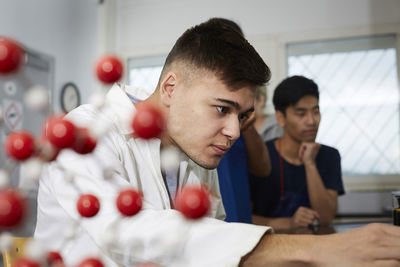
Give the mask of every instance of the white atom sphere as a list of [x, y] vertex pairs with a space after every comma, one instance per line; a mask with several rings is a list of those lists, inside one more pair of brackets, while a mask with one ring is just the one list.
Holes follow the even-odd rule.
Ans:
[[49, 105], [49, 93], [47, 89], [41, 86], [35, 86], [30, 88], [29, 88], [24, 97], [24, 101], [27, 107], [32, 110], [39, 111], [44, 111], [48, 109]]
[[173, 147], [166, 147], [168, 148], [163, 148], [161, 151], [160, 158], [161, 168], [166, 172], [172, 172], [176, 171], [179, 167], [180, 159], [180, 155], [179, 150]]
[[41, 148], [40, 155], [41, 153], [41, 158], [46, 161], [49, 161], [55, 157], [58, 152], [55, 146], [54, 146], [48, 141], [46, 141], [41, 144]]
[[106, 134], [110, 126], [109, 124], [102, 121], [98, 121], [94, 123], [94, 125], [89, 128], [89, 132], [94, 138], [99, 139]]
[[105, 180], [109, 180], [113, 178], [114, 174], [114, 172], [113, 168], [109, 167], [105, 167], [103, 170], [103, 177]]
[[116, 236], [113, 230], [113, 228], [109, 228], [104, 232], [102, 233], [101, 238], [102, 241], [105, 246], [107, 247], [111, 245], [116, 242]]
[[3, 251], [7, 251], [11, 249], [13, 245], [13, 236], [12, 234], [8, 232], [5, 232], [0, 235], [0, 250]]
[[25, 246], [25, 255], [29, 258], [40, 262], [44, 260], [46, 256], [46, 251], [42, 243], [37, 240], [33, 239], [31, 240], [29, 240]]
[[74, 182], [74, 178], [75, 178], [73, 173], [70, 171], [66, 170], [65, 172], [64, 170], [64, 180], [69, 183], [73, 183]]
[[0, 169], [0, 188], [4, 188], [9, 186], [10, 182], [10, 178], [8, 172], [6, 170], [2, 169]]
[[76, 230], [74, 226], [69, 226], [65, 228], [64, 231], [64, 236], [66, 239], [70, 239], [74, 237], [76, 233]]
[[89, 99], [89, 103], [93, 105], [98, 109], [102, 108], [104, 106], [105, 100], [105, 94], [101, 92], [96, 92], [92, 94]]
[[42, 171], [43, 166], [43, 162], [40, 159], [36, 158], [30, 158], [22, 164], [24, 169], [24, 174], [28, 180], [29, 179], [31, 181], [37, 181], [40, 179]]

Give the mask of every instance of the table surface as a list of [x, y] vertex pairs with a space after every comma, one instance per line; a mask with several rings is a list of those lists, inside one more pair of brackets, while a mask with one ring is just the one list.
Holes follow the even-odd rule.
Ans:
[[369, 223], [381, 223], [392, 224], [393, 222], [392, 217], [341, 217], [339, 218], [335, 218], [331, 225], [320, 226], [299, 228], [287, 230], [279, 230], [275, 231], [276, 233], [293, 234], [314, 234], [318, 235], [329, 234], [347, 231], [356, 228], [363, 226]]

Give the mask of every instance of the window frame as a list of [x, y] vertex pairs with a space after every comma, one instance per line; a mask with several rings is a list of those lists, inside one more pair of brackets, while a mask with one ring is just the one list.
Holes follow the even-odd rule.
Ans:
[[[288, 60], [287, 47], [289, 44], [305, 42], [332, 41], [339, 39], [354, 38], [363, 38], [384, 35], [394, 35], [396, 39], [397, 59], [398, 66], [397, 73], [398, 80], [400, 83], [400, 25], [385, 25], [383, 26], [376, 26], [373, 28], [362, 27], [345, 29], [335, 29], [320, 31], [316, 31], [300, 32], [280, 34], [276, 38], [277, 53], [275, 61], [285, 64], [278, 64], [277, 75], [279, 77], [278, 81], [283, 80], [288, 75]], [[400, 190], [400, 174], [398, 175], [343, 175], [343, 181], [346, 192], [375, 191]], [[271, 91], [269, 95], [273, 95]], [[277, 85], [276, 83], [273, 88]]]

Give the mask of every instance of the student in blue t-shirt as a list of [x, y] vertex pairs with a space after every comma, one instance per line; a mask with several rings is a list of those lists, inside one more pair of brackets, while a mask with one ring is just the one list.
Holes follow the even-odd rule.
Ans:
[[269, 225], [276, 229], [287, 229], [307, 226], [317, 221], [321, 224], [329, 224], [336, 215], [338, 195], [344, 194], [341, 171], [340, 156], [338, 150], [315, 142], [321, 117], [319, 106], [319, 95], [318, 86], [311, 80], [302, 76], [293, 76], [282, 81], [275, 90], [273, 98], [277, 121], [284, 129], [283, 137], [265, 142], [269, 152], [271, 168], [270, 174], [266, 177], [250, 177], [251, 196], [253, 207], [253, 220], [255, 224]]

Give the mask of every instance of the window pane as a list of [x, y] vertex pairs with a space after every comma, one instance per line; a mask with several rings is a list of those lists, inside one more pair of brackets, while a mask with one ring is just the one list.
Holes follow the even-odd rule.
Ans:
[[147, 67], [130, 69], [129, 74], [129, 84], [136, 87], [142, 88], [148, 90], [149, 93], [152, 93], [156, 88], [158, 81], [160, 75], [162, 70], [162, 66], [158, 66], [160, 67]]
[[128, 84], [130, 85], [148, 90], [150, 95], [156, 88], [162, 69], [166, 56], [150, 56], [148, 57], [144, 57], [132, 58], [128, 60], [128, 70], [129, 68]]
[[[288, 45], [288, 75], [303, 75], [312, 79], [320, 86], [320, 102], [322, 118], [317, 140], [322, 143], [336, 147], [340, 151], [342, 158], [342, 167], [344, 175], [377, 175], [400, 174], [399, 92], [396, 49], [394, 36], [365, 38], [334, 41], [341, 49], [336, 49], [328, 42], [317, 42]], [[306, 44], [317, 48], [318, 53], [311, 53]]]

